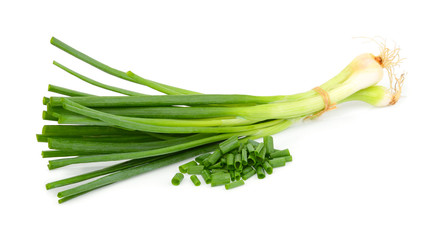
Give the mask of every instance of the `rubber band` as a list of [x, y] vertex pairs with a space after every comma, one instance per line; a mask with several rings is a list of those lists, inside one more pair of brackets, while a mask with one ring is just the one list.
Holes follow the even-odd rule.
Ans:
[[306, 117], [304, 120], [307, 119], [314, 119], [321, 116], [324, 113], [331, 110], [336, 109], [336, 104], [331, 103], [331, 100], [329, 95], [326, 91], [319, 87], [316, 87], [312, 89], [314, 90], [322, 97], [325, 107], [324, 105], [324, 109], [312, 115]]

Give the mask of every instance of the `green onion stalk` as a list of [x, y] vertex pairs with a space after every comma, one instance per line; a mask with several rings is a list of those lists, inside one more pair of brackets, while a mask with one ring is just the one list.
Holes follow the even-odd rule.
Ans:
[[[319, 86], [320, 92], [315, 89], [293, 95], [266, 96], [206, 94], [163, 84], [142, 77], [130, 71], [124, 72], [108, 66], [75, 49], [53, 37], [51, 44], [98, 69], [124, 80], [149, 87], [164, 94], [162, 95], [148, 95], [105, 84], [85, 76], [55, 61], [54, 65], [85, 82], [113, 92], [119, 93], [124, 96], [99, 96], [49, 84], [48, 90], [64, 96], [44, 97], [43, 102], [47, 109], [43, 113], [43, 119], [59, 123], [44, 126], [42, 133], [37, 135], [37, 141], [47, 142], [50, 150], [42, 152], [44, 158], [59, 157], [49, 161], [48, 169], [54, 169], [74, 164], [101, 162], [114, 162], [113, 166], [46, 184], [47, 189], [57, 188], [91, 179], [97, 179], [58, 193], [61, 203], [103, 186], [132, 177], [145, 172], [184, 160], [202, 153], [215, 150], [216, 143], [235, 137], [245, 144], [248, 139], [256, 139], [280, 132], [302, 119], [318, 117], [333, 106], [350, 101], [362, 101], [377, 107], [381, 107], [395, 104], [400, 97], [404, 76], [396, 77], [394, 69], [400, 62], [398, 49], [391, 50], [382, 45], [378, 56], [368, 53], [359, 55], [337, 75]], [[390, 88], [377, 85], [384, 76], [385, 71], [390, 79]]]

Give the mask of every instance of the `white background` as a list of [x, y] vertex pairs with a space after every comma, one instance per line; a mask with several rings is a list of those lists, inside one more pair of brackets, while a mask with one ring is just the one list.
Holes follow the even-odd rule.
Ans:
[[[9, 239], [235, 239], [433, 239], [433, 159], [431, 138], [433, 131], [431, 119], [432, 65], [431, 7], [426, 6], [427, 1], [375, 1], [70, 1], [1, 1], [0, 6], [0, 48], [2, 120], [1, 131], [1, 158], [0, 239]], [[48, 83], [97, 94], [108, 94], [69, 75], [51, 64], [54, 60], [97, 80], [138, 91], [154, 93], [150, 90], [107, 75], [77, 60], [49, 44], [52, 35], [93, 57], [121, 70], [132, 70], [149, 79], [206, 93], [238, 93], [260, 95], [290, 94], [308, 90], [322, 83], [337, 73], [357, 55], [366, 52], [379, 53], [376, 45], [357, 36], [373, 37], [380, 36], [401, 47], [401, 55], [407, 58], [400, 68], [408, 73], [402, 99], [393, 107], [375, 108], [364, 103], [347, 103], [313, 121], [306, 121], [274, 136], [277, 148], [290, 148], [295, 160], [264, 180], [250, 179], [245, 186], [232, 191], [206, 186], [196, 187], [187, 179], [178, 187], [171, 186], [170, 179], [177, 170], [177, 164], [97, 190], [61, 205], [57, 204], [56, 190], [45, 191], [44, 183], [95, 169], [102, 165], [76, 166], [50, 171], [46, 167], [47, 160], [40, 157], [40, 151], [47, 148], [44, 144], [36, 142], [35, 136], [46, 122], [41, 120], [42, 97], [51, 95], [46, 90]]]

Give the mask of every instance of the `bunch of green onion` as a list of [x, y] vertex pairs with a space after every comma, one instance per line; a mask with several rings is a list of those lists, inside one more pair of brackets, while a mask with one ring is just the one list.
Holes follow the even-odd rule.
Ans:
[[[41, 152], [44, 158], [57, 158], [48, 162], [49, 170], [75, 164], [113, 161], [115, 165], [46, 184], [46, 188], [51, 189], [81, 182], [89, 179], [93, 180], [57, 193], [60, 203], [109, 184], [119, 181], [208, 152], [215, 150], [219, 143], [233, 137], [239, 138], [241, 143], [256, 139], [283, 131], [295, 122], [320, 112], [327, 107], [322, 96], [313, 90], [291, 95], [267, 96], [205, 94], [163, 84], [143, 78], [132, 72], [124, 72], [110, 67], [84, 54], [53, 37], [51, 44], [79, 59], [107, 73], [124, 80], [147, 86], [165, 95], [149, 95], [104, 84], [89, 78], [56, 62], [56, 66], [84, 81], [96, 86], [125, 95], [123, 96], [97, 96], [87, 93], [57, 86], [49, 85], [48, 91], [65, 95], [61, 97], [44, 97], [43, 102], [46, 106], [43, 116], [44, 120], [57, 121], [57, 125], [45, 125], [37, 138], [39, 142], [47, 142], [50, 150]], [[368, 53], [359, 55], [337, 75], [319, 87], [329, 95], [330, 103], [337, 104], [350, 101], [362, 101], [378, 107], [394, 104], [398, 101], [404, 76], [398, 78], [394, 76], [394, 68], [399, 62], [398, 51], [392, 51], [384, 47], [378, 57]], [[391, 84], [389, 89], [376, 85], [383, 77], [384, 68], [389, 73]]]

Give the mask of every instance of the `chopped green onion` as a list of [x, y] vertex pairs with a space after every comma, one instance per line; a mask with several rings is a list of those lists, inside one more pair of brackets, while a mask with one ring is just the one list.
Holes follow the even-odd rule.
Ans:
[[204, 166], [202, 165], [198, 165], [194, 166], [188, 166], [187, 171], [188, 174], [192, 175], [197, 174], [201, 174], [204, 169]]
[[254, 147], [251, 143], [248, 143], [246, 146], [247, 149], [250, 154], [253, 153], [254, 153], [255, 148]]
[[260, 151], [258, 155], [256, 156], [259, 158], [261, 159], [259, 160], [264, 160], [266, 156], [267, 151], [266, 147], [263, 147]]
[[203, 170], [201, 174], [206, 184], [210, 184], [211, 182], [211, 175], [210, 171], [205, 169], [206, 170]]
[[288, 156], [285, 157], [286, 162], [291, 162], [292, 160], [292, 155]]
[[239, 152], [243, 151], [241, 150], [245, 148], [246, 148], [245, 143], [244, 142], [240, 142], [240, 144], [237, 150]]
[[242, 175], [242, 179], [245, 180], [246, 180], [255, 175], [256, 174], [256, 170], [253, 169], [253, 170], [246, 173]]
[[174, 177], [173, 177], [171, 181], [173, 185], [177, 186], [178, 185], [179, 185], [184, 178], [184, 175], [181, 173], [176, 173]]
[[218, 169], [222, 167], [222, 162], [221, 161], [217, 162], [217, 163], [213, 165], [208, 167], [208, 169]]
[[285, 166], [286, 160], [284, 157], [280, 157], [282, 158], [277, 158], [271, 159], [270, 158], [269, 163], [273, 168]]
[[246, 150], [245, 148], [241, 150], [242, 161], [242, 165], [246, 166], [248, 163], [248, 155], [247, 148]]
[[253, 140], [249, 139], [248, 140], [248, 144], [251, 144], [255, 149], [259, 144], [259, 143]]
[[194, 161], [191, 161], [189, 162], [179, 166], [179, 171], [182, 173], [187, 173], [187, 169], [192, 166], [196, 166], [198, 164]]
[[203, 163], [206, 167], [210, 166], [214, 164], [221, 158], [222, 154], [222, 153], [220, 149], [216, 149]]
[[242, 170], [242, 175], [243, 175], [255, 169], [252, 168], [254, 167], [249, 166], [245, 168]]
[[252, 165], [252, 166], [256, 164], [257, 160], [255, 154], [250, 154], [248, 157], [248, 165]]
[[260, 144], [259, 142], [259, 146], [258, 144], [256, 148], [255, 148], [254, 152], [256, 155], [257, 156], [258, 156], [264, 147], [264, 143], [262, 141]]
[[264, 138], [263, 136], [263, 140], [266, 150], [267, 154], [271, 154], [274, 150], [274, 145], [272, 136], [265, 136]]
[[220, 174], [212, 175], [211, 184], [212, 187], [222, 185], [226, 185], [224, 184], [230, 183], [231, 178], [229, 173], [218, 173]]
[[210, 153], [207, 153], [203, 154], [195, 158], [195, 161], [200, 164], [207, 158], [212, 154]]
[[276, 158], [281, 157], [290, 156], [290, 153], [288, 149], [283, 149], [285, 150], [278, 150], [270, 154], [270, 158]]
[[223, 166], [223, 167], [227, 165], [227, 161], [226, 157], [222, 157], [221, 160], [221, 166]]
[[232, 182], [225, 185], [225, 189], [227, 190], [232, 189], [243, 185], [246, 183], [242, 180], [237, 180], [239, 181]]
[[227, 156], [227, 167], [230, 171], [231, 170], [235, 169], [234, 164], [234, 158], [235, 158], [233, 154], [229, 153]]
[[240, 180], [241, 178], [241, 172], [239, 171], [235, 171], [234, 173], [234, 177], [236, 181]]
[[201, 183], [197, 176], [196, 175], [192, 175], [190, 178], [194, 185], [196, 186], [200, 186], [201, 184]]
[[242, 160], [241, 153], [240, 155], [239, 153], [235, 155], [234, 166], [236, 170], [238, 170], [242, 168]]
[[264, 161], [263, 165], [262, 165], [267, 174], [269, 174], [269, 175], [273, 173], [273, 168], [268, 161]]
[[233, 170], [229, 170], [230, 177], [231, 181], [235, 181], [235, 171]]
[[263, 167], [262, 166], [258, 166], [257, 169], [257, 173], [258, 179], [262, 179], [265, 178], [266, 175]]
[[223, 154], [224, 154], [238, 148], [240, 144], [237, 136], [233, 136], [231, 137], [225, 141], [219, 144], [219, 147], [222, 153]]
[[212, 169], [211, 172], [212, 170], [212, 174], [219, 173], [226, 173], [230, 171], [226, 169]]

